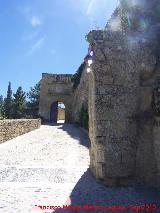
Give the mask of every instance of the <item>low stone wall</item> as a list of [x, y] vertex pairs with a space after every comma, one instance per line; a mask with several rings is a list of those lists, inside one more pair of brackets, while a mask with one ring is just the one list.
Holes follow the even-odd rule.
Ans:
[[12, 120], [6, 119], [8, 120], [1, 120], [0, 123], [0, 143], [2, 143], [6, 141], [14, 138], [21, 135], [29, 132], [40, 127], [41, 123], [41, 119], [24, 119]]

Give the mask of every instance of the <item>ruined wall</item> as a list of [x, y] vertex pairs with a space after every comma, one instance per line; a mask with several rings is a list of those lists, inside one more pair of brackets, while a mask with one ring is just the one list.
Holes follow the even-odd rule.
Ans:
[[[94, 51], [93, 63], [89, 75], [89, 131], [91, 142], [91, 151], [90, 149], [91, 163], [90, 168], [98, 179], [109, 185], [127, 185], [134, 182], [145, 183], [157, 185], [159, 173], [159, 152], [155, 150], [159, 145], [159, 135], [157, 129], [154, 125], [157, 118], [153, 110], [153, 93], [154, 87], [159, 76], [159, 69], [158, 67], [159, 59], [157, 55], [157, 48], [159, 45], [157, 38], [156, 30], [157, 22], [154, 27], [151, 10], [147, 8], [153, 8], [150, 4], [146, 6], [147, 0], [144, 5], [138, 5], [138, 8], [143, 7], [140, 11], [136, 9], [128, 8], [127, 13], [132, 15], [131, 18], [132, 23], [136, 23], [132, 29], [129, 28], [129, 25], [125, 28], [121, 21], [124, 21], [124, 16], [120, 18], [118, 13], [115, 13], [104, 31], [93, 31], [88, 34], [88, 40], [90, 44], [90, 48]], [[142, 25], [138, 23], [135, 17], [139, 15], [144, 15], [143, 21], [147, 21]], [[121, 4], [122, 9], [125, 9]], [[149, 23], [152, 23], [151, 27]]]
[[79, 115], [82, 107], [83, 105], [84, 109], [88, 109], [88, 97], [89, 91], [88, 84], [89, 84], [88, 80], [89, 76], [86, 69], [86, 66], [83, 70], [81, 77], [80, 82], [78, 86], [74, 91], [73, 89], [73, 93], [72, 100], [73, 100], [72, 105], [72, 118], [74, 123], [77, 123], [79, 120]]
[[58, 111], [58, 116], [57, 120], [65, 120], [65, 109], [61, 108], [59, 108]]
[[39, 113], [41, 117], [45, 120], [50, 121], [50, 115], [51, 107], [52, 103], [56, 101], [63, 102], [65, 106], [65, 118], [66, 122], [70, 122], [72, 119], [72, 84], [71, 79], [72, 75], [67, 74], [62, 75], [50, 74], [44, 73], [43, 75], [42, 73], [42, 78], [40, 84], [40, 96]]
[[0, 123], [0, 143], [2, 143], [6, 141], [14, 138], [21, 135], [29, 132], [40, 127], [41, 125], [41, 120], [39, 119], [20, 119], [10, 120], [6, 119], [8, 120], [1, 120]]

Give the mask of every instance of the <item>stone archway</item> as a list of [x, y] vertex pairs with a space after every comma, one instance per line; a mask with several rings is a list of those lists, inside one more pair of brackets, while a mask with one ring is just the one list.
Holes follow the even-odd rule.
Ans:
[[[44, 73], [46, 74], [42, 74], [42, 78], [40, 84], [40, 96], [39, 113], [42, 118], [44, 121], [48, 121], [57, 122], [57, 118], [58, 102], [63, 102], [65, 106], [65, 122], [71, 122], [72, 120], [72, 85], [73, 87], [71, 80], [72, 75], [67, 74], [65, 75], [48, 74]], [[54, 115], [53, 116], [53, 111], [55, 111]]]

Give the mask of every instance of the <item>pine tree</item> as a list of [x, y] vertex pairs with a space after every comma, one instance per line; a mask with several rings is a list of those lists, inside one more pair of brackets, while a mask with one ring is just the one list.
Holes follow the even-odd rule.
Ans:
[[29, 100], [27, 103], [27, 113], [30, 117], [35, 118], [39, 117], [38, 116], [39, 108], [40, 90], [40, 82], [38, 83], [33, 87], [31, 87], [29, 93], [27, 93], [27, 96]]
[[0, 99], [0, 119], [3, 119], [4, 115], [4, 110], [3, 106], [4, 106], [3, 96], [1, 94]]
[[13, 105], [13, 118], [17, 119], [24, 118], [25, 116], [25, 109], [26, 99], [25, 92], [23, 92], [22, 87], [18, 87], [17, 91], [16, 92], [13, 96], [14, 96]]
[[4, 111], [5, 117], [9, 119], [12, 118], [12, 109], [13, 103], [12, 96], [11, 83], [10, 81], [8, 85], [7, 96], [4, 100]]

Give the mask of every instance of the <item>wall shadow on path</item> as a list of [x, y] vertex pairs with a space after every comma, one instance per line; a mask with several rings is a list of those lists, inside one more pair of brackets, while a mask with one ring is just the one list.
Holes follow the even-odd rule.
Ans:
[[[108, 206], [119, 205], [127, 207], [131, 205], [156, 204], [160, 208], [160, 192], [154, 188], [150, 187], [142, 186], [138, 185], [127, 187], [107, 187], [102, 184], [97, 182], [95, 178], [91, 172], [89, 168], [81, 177], [73, 189], [69, 197], [63, 205], [78, 206], [78, 205], [82, 206], [87, 205]], [[56, 126], [60, 129], [67, 132], [71, 137], [78, 140], [83, 146], [89, 147], [90, 143], [89, 142], [88, 135], [78, 128], [71, 124], [49, 124], [52, 126]], [[126, 210], [116, 211], [97, 211], [89, 210], [91, 211], [83, 210], [78, 211], [62, 210], [56, 210], [55, 213], [71, 213], [76, 212], [83, 213], [92, 212], [99, 213], [103, 212], [110, 213], [116, 212], [127, 213], [134, 213], [138, 211], [129, 210], [125, 211]], [[160, 209], [149, 212], [160, 212]], [[144, 213], [150, 211], [139, 211]]]
[[88, 148], [90, 147], [90, 141], [87, 133], [86, 132], [81, 130], [80, 128], [73, 124], [63, 123], [52, 123], [46, 122], [44, 123], [43, 124], [43, 125], [48, 126], [55, 126], [59, 128], [57, 129], [60, 129], [68, 133], [70, 136], [78, 141], [79, 141], [80, 144]]
[[76, 125], [70, 124], [65, 123], [63, 124], [57, 125], [59, 126], [58, 128], [66, 132], [73, 138], [79, 141], [80, 144], [88, 148], [90, 147], [90, 141], [87, 133], [83, 131], [78, 127], [74, 126]]
[[[107, 206], [118, 205], [122, 205], [127, 207], [130, 205], [154, 204], [156, 204], [160, 207], [160, 191], [159, 193], [156, 189], [149, 187], [140, 186], [124, 187], [107, 187], [99, 183], [98, 184], [89, 169], [83, 174], [83, 175], [77, 183], [72, 192], [70, 196], [64, 205], [79, 206], [77, 205], [83, 206], [87, 204], [90, 205]], [[91, 210], [92, 211], [82, 210], [77, 211], [63, 210], [56, 210], [55, 213], [69, 213], [78, 212], [82, 213], [89, 212], [96, 212], [94, 213], [107, 212], [105, 213], [118, 212], [127, 213], [138, 212], [134, 210], [109, 211], [111, 210], [105, 211], [100, 210], [95, 211]], [[159, 210], [154, 210], [154, 212], [160, 212]], [[139, 211], [142, 212], [149, 212], [147, 211]]]
[[60, 126], [64, 124], [65, 123], [61, 123], [51, 122], [53, 123], [49, 122], [43, 122], [42, 125], [49, 126]]

